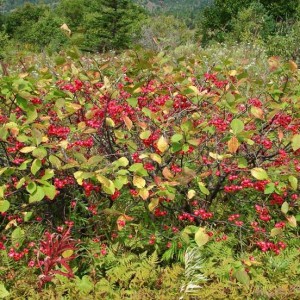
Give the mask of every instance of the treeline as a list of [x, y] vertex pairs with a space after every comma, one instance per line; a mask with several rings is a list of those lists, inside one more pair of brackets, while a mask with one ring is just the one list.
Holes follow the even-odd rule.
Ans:
[[[70, 0], [52, 1], [48, 0], [43, 3], [57, 3], [53, 5], [27, 3], [7, 13], [2, 13], [0, 23], [0, 40], [3, 50], [7, 47], [26, 47], [33, 50], [47, 49], [52, 51], [56, 51], [71, 45], [77, 45], [81, 50], [92, 51], [122, 50], [138, 45], [155, 50], [161, 50], [169, 47], [174, 48], [183, 45], [200, 45], [204, 47], [216, 43], [254, 43], [265, 47], [269, 54], [296, 59], [300, 58], [300, 0], [287, 1], [281, 0], [270, 1], [266, 0], [200, 0], [194, 1], [188, 0], [166, 1], [130, 0]], [[18, 0], [10, 2], [17, 4]]]
[[[64, 46], [72, 44], [78, 45], [82, 48], [91, 51], [103, 51], [113, 49], [121, 49], [130, 47], [133, 40], [141, 25], [141, 21], [145, 18], [146, 14], [143, 9], [129, 0], [61, 0], [55, 7], [44, 4], [35, 5], [31, 3], [27, 3], [23, 6], [17, 8], [12, 11], [1, 16], [1, 29], [2, 27], [1, 39], [5, 42], [11, 41], [17, 46], [23, 47], [23, 44], [38, 50], [47, 47], [48, 49], [57, 50]], [[64, 28], [60, 27], [65, 24]]]

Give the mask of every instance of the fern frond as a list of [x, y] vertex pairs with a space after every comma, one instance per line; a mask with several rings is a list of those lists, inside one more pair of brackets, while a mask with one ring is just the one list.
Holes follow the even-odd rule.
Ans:
[[200, 250], [199, 247], [195, 246], [196, 247], [190, 247], [186, 250], [185, 257], [185, 283], [182, 287], [181, 290], [184, 294], [188, 294], [196, 292], [199, 289], [203, 287], [199, 284], [207, 281], [207, 279], [203, 274], [202, 269], [203, 271], [203, 265], [204, 261]]

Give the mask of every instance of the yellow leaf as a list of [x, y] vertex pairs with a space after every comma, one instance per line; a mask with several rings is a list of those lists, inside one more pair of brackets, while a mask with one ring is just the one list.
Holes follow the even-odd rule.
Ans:
[[16, 219], [12, 219], [14, 220], [9, 221], [6, 226], [5, 229], [5, 230], [9, 229], [14, 226], [17, 227], [18, 225]]
[[228, 142], [228, 148], [230, 153], [236, 153], [236, 151], [237, 151], [239, 147], [239, 143], [237, 138], [234, 136], [232, 136], [230, 140]]
[[72, 256], [74, 252], [73, 250], [69, 249], [70, 250], [66, 250], [62, 253], [62, 257], [64, 258], [68, 258]]
[[235, 70], [231, 70], [228, 72], [229, 76], [236, 76], [237, 75], [237, 71]]
[[138, 176], [134, 176], [133, 178], [133, 182], [134, 186], [136, 186], [138, 188], [144, 188], [146, 184], [145, 178], [144, 180], [143, 178]]
[[251, 171], [252, 176], [259, 180], [265, 180], [269, 179], [267, 172], [263, 169], [261, 168], [253, 168]]
[[251, 108], [251, 112], [253, 116], [259, 119], [263, 119], [261, 120], [265, 119], [263, 117], [263, 110], [261, 108], [252, 106]]
[[296, 216], [288, 216], [286, 217], [290, 226], [295, 228], [296, 226], [297, 228], [297, 221], [295, 217]]
[[168, 149], [169, 145], [167, 139], [163, 136], [161, 136], [158, 141], [157, 143], [157, 147], [159, 150], [159, 151], [163, 153]]
[[29, 147], [25, 147], [21, 149], [20, 150], [21, 153], [27, 153], [31, 152], [35, 149], [37, 148], [34, 146], [27, 146]]
[[162, 159], [161, 158], [158, 154], [154, 153], [151, 153], [150, 156], [151, 159], [159, 164], [163, 163], [162, 162]]
[[195, 241], [199, 247], [200, 247], [204, 245], [209, 241], [209, 237], [207, 233], [205, 232], [205, 228], [201, 228], [201, 226], [195, 234]]
[[64, 149], [66, 150], [68, 146], [68, 141], [66, 140], [62, 140], [64, 141], [61, 141], [58, 145]]
[[149, 191], [145, 188], [142, 188], [139, 192], [139, 196], [144, 200], [148, 199], [149, 195]]
[[107, 117], [105, 121], [106, 125], [110, 127], [115, 127], [115, 121], [114, 123], [113, 119]]
[[61, 25], [60, 29], [64, 31], [68, 36], [71, 36], [71, 31], [66, 23], [62, 24], [64, 25]]
[[151, 212], [158, 206], [159, 202], [159, 198], [154, 198], [152, 199], [151, 200], [151, 201], [148, 206], [150, 212]]
[[194, 190], [189, 190], [187, 195], [188, 199], [192, 199], [196, 194], [196, 191]]

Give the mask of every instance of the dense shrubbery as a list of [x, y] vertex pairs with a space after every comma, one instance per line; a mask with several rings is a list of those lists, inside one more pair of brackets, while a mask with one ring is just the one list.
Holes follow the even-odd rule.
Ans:
[[[0, 295], [9, 292], [12, 299], [21, 299], [25, 293], [34, 299], [37, 288], [44, 290], [39, 299], [68, 295], [66, 299], [98, 298], [113, 299], [166, 299], [189, 296], [243, 299], [250, 295], [268, 299], [288, 297], [296, 299], [299, 294], [299, 238], [297, 228], [299, 217], [299, 171], [300, 167], [299, 102], [299, 72], [294, 62], [285, 63], [275, 57], [265, 60], [249, 54], [245, 59], [229, 59], [219, 51], [218, 60], [214, 59], [209, 51], [183, 58], [159, 53], [129, 51], [117, 57], [110, 55], [83, 57], [74, 48], [53, 58], [30, 56], [22, 58], [20, 67], [8, 66], [0, 87], [1, 104], [0, 127], [1, 159], [0, 180], [1, 274], [8, 273], [0, 286]], [[27, 288], [35, 282], [37, 287]]]

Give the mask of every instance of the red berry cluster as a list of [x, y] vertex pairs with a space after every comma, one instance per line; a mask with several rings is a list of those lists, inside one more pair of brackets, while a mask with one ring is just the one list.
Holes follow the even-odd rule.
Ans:
[[259, 107], [258, 108], [262, 107], [262, 102], [257, 98], [252, 98], [248, 100], [248, 103], [251, 105], [255, 107]]
[[90, 148], [94, 145], [94, 141], [92, 137], [89, 138], [85, 140], [79, 140], [69, 144], [68, 147], [68, 149], [72, 149], [74, 147], [81, 147]]
[[263, 221], [266, 221], [267, 222], [271, 220], [271, 215], [270, 217], [269, 212], [267, 208], [268, 207], [264, 207], [257, 205], [255, 205], [255, 209], [256, 211], [259, 215], [259, 219]]
[[83, 181], [82, 186], [85, 192], [86, 197], [89, 197], [90, 196], [92, 191], [94, 191], [99, 192], [101, 188], [100, 187], [100, 186], [92, 184], [92, 183], [87, 181]]
[[155, 146], [155, 142], [159, 139], [161, 133], [160, 130], [155, 130], [155, 131], [151, 133], [151, 134], [148, 138], [143, 140], [143, 143], [144, 145], [149, 147], [150, 146]]
[[121, 194], [119, 190], [115, 190], [114, 194], [112, 195], [110, 196], [112, 197], [110, 197], [112, 201], [114, 201], [119, 198]]
[[225, 132], [228, 128], [229, 125], [231, 121], [229, 118], [228, 120], [220, 118], [221, 117], [215, 116], [217, 117], [213, 117], [213, 119], [208, 123], [211, 125], [215, 126], [215, 127], [218, 133], [219, 132]]
[[166, 210], [161, 210], [160, 208], [156, 208], [154, 212], [154, 215], [157, 217], [163, 217], [167, 215], [168, 214]]
[[154, 171], [155, 170], [155, 166], [151, 163], [144, 163], [144, 169], [148, 171]]
[[181, 221], [186, 221], [184, 220], [191, 222], [191, 223], [195, 221], [195, 217], [188, 213], [185, 212], [181, 214], [179, 216], [178, 214], [178, 219]]
[[232, 214], [234, 215], [230, 215], [228, 218], [228, 221], [232, 222], [237, 226], [241, 226], [245, 223], [244, 222], [240, 220], [236, 220], [240, 218], [240, 215], [238, 214]]
[[25, 145], [24, 143], [13, 140], [15, 139], [10, 138], [10, 139], [7, 140], [15, 145], [12, 147], [7, 147], [7, 152], [10, 153], [15, 153], [24, 147]]
[[281, 241], [275, 244], [275, 243], [263, 241], [260, 241], [255, 244], [260, 248], [260, 249], [262, 252], [273, 251], [276, 255], [280, 254], [280, 251], [285, 249], [288, 246], [283, 242]]
[[211, 212], [209, 212], [203, 209], [199, 209], [194, 211], [195, 216], [199, 216], [202, 220], [207, 220], [212, 218], [213, 217], [213, 213]]
[[32, 104], [37, 105], [42, 104], [42, 100], [39, 98], [35, 97], [30, 100]]
[[69, 127], [65, 127], [61, 126], [50, 125], [48, 128], [48, 135], [50, 136], [54, 136], [59, 137], [65, 139], [66, 139], [69, 133], [70, 133], [70, 129]]
[[54, 178], [54, 186], [58, 189], [62, 189], [67, 185], [71, 185], [75, 184], [74, 178], [70, 176], [63, 178]]
[[191, 103], [185, 96], [179, 94], [177, 95], [176, 95], [174, 100], [173, 107], [175, 111], [176, 112], [181, 111], [190, 107], [191, 107], [192, 104]]

